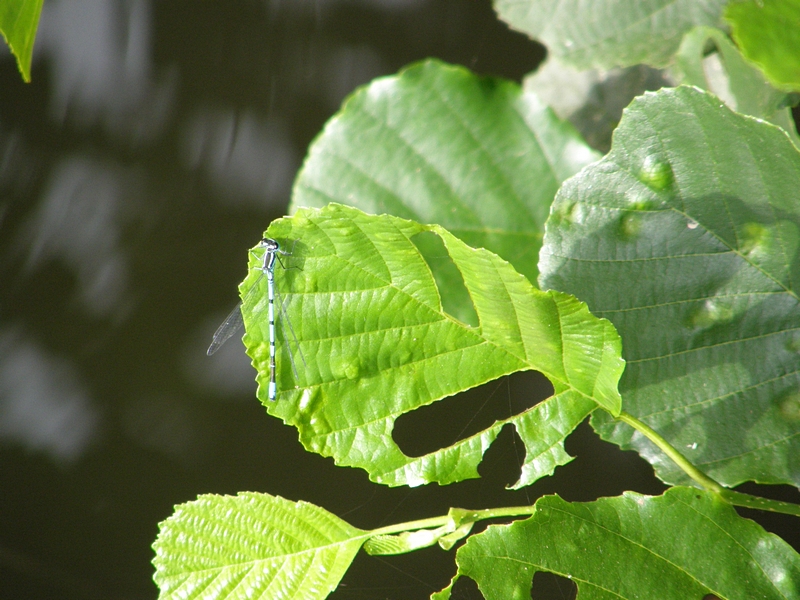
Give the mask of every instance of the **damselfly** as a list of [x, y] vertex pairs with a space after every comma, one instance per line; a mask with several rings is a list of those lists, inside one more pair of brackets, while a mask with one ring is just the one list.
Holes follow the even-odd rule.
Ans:
[[[262, 276], [266, 275], [268, 287], [268, 316], [270, 363], [270, 380], [268, 394], [268, 399], [274, 401], [277, 395], [276, 374], [276, 348], [275, 315], [274, 306], [276, 294], [274, 279], [274, 270], [276, 261], [283, 265], [278, 255], [290, 256], [291, 252], [283, 251], [276, 240], [269, 238], [263, 238], [256, 247], [265, 249], [259, 269], [261, 274], [242, 300], [237, 305], [215, 332], [212, 342], [207, 351], [208, 356], [213, 354], [232, 336], [243, 327], [242, 306], [257, 289]], [[283, 314], [285, 321], [290, 331], [294, 335], [287, 317]], [[296, 376], [296, 371], [290, 352], [290, 359]], [[283, 303], [278, 303], [283, 313]]]

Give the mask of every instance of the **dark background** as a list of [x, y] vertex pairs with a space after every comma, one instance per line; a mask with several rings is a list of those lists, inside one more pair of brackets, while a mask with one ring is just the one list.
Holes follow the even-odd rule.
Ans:
[[[481, 468], [484, 478], [442, 488], [389, 489], [369, 483], [363, 471], [335, 468], [330, 460], [303, 452], [295, 431], [268, 417], [255, 397], [254, 374], [240, 344], [229, 342], [213, 359], [204, 355], [212, 333], [236, 301], [236, 285], [244, 276], [247, 253], [271, 221], [285, 213], [290, 187], [309, 143], [354, 87], [428, 56], [517, 80], [537, 66], [545, 50], [497, 21], [488, 0], [276, 0], [257, 2], [148, 2], [144, 0], [51, 0], [45, 6], [34, 55], [33, 83], [23, 84], [10, 53], [0, 49], [0, 599], [154, 599], [151, 558], [158, 523], [172, 513], [172, 507], [204, 493], [266, 492], [314, 502], [364, 529], [443, 514], [452, 506], [479, 508], [530, 503], [542, 494], [556, 492], [569, 500], [590, 500], [628, 490], [657, 494], [663, 489], [644, 460], [599, 441], [585, 423], [567, 442], [567, 450], [579, 459], [522, 492], [503, 490], [518, 475], [521, 447], [509, 429], [489, 451]], [[396, 438], [407, 453], [420, 454], [453, 442], [548, 395], [545, 381], [531, 373], [491, 384], [398, 421]], [[379, 559], [360, 555], [334, 598], [422, 598], [446, 585], [454, 571], [453, 554], [433, 548], [409, 555]], [[569, 598], [575, 593], [571, 582], [536, 575], [534, 598]], [[798, 545], [797, 522], [758, 514], [760, 521]], [[481, 597], [466, 580], [454, 592], [456, 599]]]

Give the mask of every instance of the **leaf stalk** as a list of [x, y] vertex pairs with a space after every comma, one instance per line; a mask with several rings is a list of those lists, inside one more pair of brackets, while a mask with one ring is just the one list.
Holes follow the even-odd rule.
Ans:
[[[646, 424], [628, 413], [622, 410], [617, 418], [640, 432], [658, 447], [700, 487], [719, 496], [722, 500], [731, 505], [792, 515], [800, 516], [800, 505], [759, 497], [734, 491], [726, 488], [695, 466], [663, 437]], [[442, 528], [441, 535], [451, 532], [465, 525], [488, 519], [532, 515], [536, 510], [535, 505], [476, 510], [452, 509], [446, 515], [391, 525], [370, 531], [370, 537], [395, 534], [431, 528]]]
[[764, 498], [727, 489], [697, 468], [675, 448], [654, 430], [644, 423], [622, 410], [617, 418], [626, 423], [644, 435], [660, 449], [695, 482], [705, 490], [715, 493], [726, 502], [731, 505], [792, 515], [800, 517], [800, 505]]
[[441, 527], [453, 522], [453, 529], [466, 523], [472, 523], [488, 519], [532, 515], [536, 510], [534, 505], [524, 506], [506, 507], [477, 510], [453, 509], [446, 515], [413, 521], [395, 524], [376, 529], [369, 532], [371, 536], [382, 535], [388, 535], [421, 529]]

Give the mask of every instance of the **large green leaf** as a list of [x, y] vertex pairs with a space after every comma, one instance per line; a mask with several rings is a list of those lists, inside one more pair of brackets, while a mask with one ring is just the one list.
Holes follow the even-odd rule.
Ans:
[[684, 34], [697, 25], [718, 26], [726, 0], [594, 0], [588, 3], [581, 0], [495, 0], [494, 5], [500, 17], [512, 27], [545, 44], [552, 56], [578, 69], [622, 67], [643, 63], [662, 68], [670, 63], [680, 44]]
[[0, 4], [0, 31], [16, 57], [19, 69], [25, 82], [29, 82], [31, 78], [30, 73], [33, 47], [42, 7], [43, 0], [3, 0]]
[[560, 183], [600, 156], [588, 147], [569, 124], [558, 119], [534, 94], [523, 93], [517, 84], [502, 79], [478, 77], [463, 68], [430, 60], [408, 67], [396, 76], [378, 79], [351, 96], [313, 144], [293, 189], [292, 207], [321, 207], [333, 201], [374, 213], [387, 213], [421, 222], [439, 224], [473, 247], [484, 247], [503, 257], [532, 281], [536, 281], [538, 253], [549, 208]]
[[[620, 330], [627, 367], [620, 384], [625, 410], [646, 422], [697, 465], [723, 484], [735, 485], [747, 480], [800, 485], [800, 310], [795, 284], [800, 281], [800, 203], [800, 155], [782, 129], [732, 112], [716, 97], [687, 86], [644, 95], [627, 108], [609, 155], [564, 184], [557, 197], [547, 228], [540, 264], [542, 286], [569, 292], [586, 301], [594, 313], [609, 318]], [[645, 439], [626, 426], [598, 416], [592, 422], [604, 438], [638, 451], [655, 465], [660, 478], [668, 482], [686, 481], [685, 475]]]
[[[434, 481], [444, 484], [475, 477], [482, 456], [507, 422], [513, 424], [527, 449], [518, 486], [529, 484], [570, 459], [563, 448], [563, 440], [598, 404], [616, 415], [619, 409], [618, 379], [623, 369], [618, 336], [609, 322], [594, 318], [582, 303], [562, 292], [540, 292], [503, 260], [486, 250], [471, 248], [439, 226], [419, 224], [391, 216], [374, 217], [338, 204], [323, 209], [302, 209], [293, 217], [274, 222], [266, 233], [293, 253], [281, 259], [286, 269], [276, 268], [276, 288], [284, 295], [285, 317], [279, 324], [279, 349], [277, 402], [268, 401], [269, 343], [266, 278], [260, 277], [258, 250], [253, 251], [250, 276], [243, 284], [246, 347], [258, 372], [259, 396], [272, 414], [297, 427], [306, 449], [334, 458], [338, 464], [365, 468], [373, 480], [390, 485], [417, 485]], [[552, 381], [556, 394], [530, 409], [442, 449], [420, 457], [406, 457], [391, 437], [395, 420], [404, 413], [510, 373], [530, 369], [540, 371]], [[422, 234], [437, 234], [461, 276], [480, 325], [471, 327], [444, 311], [433, 275], [414, 242]], [[297, 369], [296, 377], [289, 359], [292, 355]], [[293, 333], [299, 342], [299, 350], [293, 346]], [[248, 293], [257, 284], [260, 294]]]
[[629, 492], [618, 498], [606, 498], [588, 503], [569, 503], [556, 496], [545, 497], [536, 502], [536, 512], [531, 518], [505, 526], [491, 526], [482, 534], [474, 536], [457, 552], [459, 572], [475, 580], [487, 600], [529, 600], [533, 574], [538, 571], [546, 571], [570, 578], [578, 587], [578, 600], [617, 600], [651, 598], [662, 600], [700, 600], [708, 594], [727, 600], [787, 600], [800, 598], [800, 556], [785, 542], [753, 522], [739, 517], [732, 507], [714, 495], [691, 488], [672, 488], [658, 498]]
[[732, 25], [732, 35], [746, 57], [756, 63], [776, 85], [792, 90], [800, 91], [800, 0], [751, 0], [733, 2], [726, 8], [725, 17]]
[[161, 591], [160, 599], [211, 598], [218, 600], [242, 600], [255, 598], [322, 599], [335, 589], [357, 552], [368, 537], [367, 533], [348, 524], [326, 510], [305, 502], [293, 502], [266, 494], [242, 493], [237, 496], [203, 495], [193, 502], [177, 506], [174, 514], [160, 525], [160, 533], [154, 545], [156, 572], [154, 578]]

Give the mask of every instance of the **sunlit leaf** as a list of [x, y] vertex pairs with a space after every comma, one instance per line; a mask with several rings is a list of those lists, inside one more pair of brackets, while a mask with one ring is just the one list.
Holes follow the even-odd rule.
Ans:
[[717, 26], [720, 22], [725, 0], [594, 0], [590, 3], [579, 0], [494, 0], [494, 5], [500, 17], [512, 27], [545, 44], [553, 57], [578, 69], [624, 67], [642, 63], [658, 67], [669, 65], [685, 33], [697, 25]]
[[531, 598], [531, 583], [536, 571], [546, 571], [570, 578], [578, 587], [577, 600], [619, 600], [649, 598], [664, 600], [701, 600], [709, 594], [728, 600], [783, 600], [800, 598], [800, 556], [785, 542], [753, 522], [738, 516], [732, 507], [714, 495], [691, 488], [672, 488], [658, 498], [629, 492], [618, 498], [606, 498], [588, 503], [569, 503], [556, 496], [545, 497], [536, 502], [536, 512], [531, 518], [505, 526], [491, 526], [482, 534], [474, 536], [457, 552], [459, 572], [475, 580], [486, 600], [519, 600]]
[[[627, 367], [620, 385], [626, 411], [645, 421], [695, 464], [722, 483], [732, 486], [747, 480], [800, 485], [800, 308], [795, 287], [800, 280], [800, 203], [800, 154], [780, 128], [731, 112], [718, 98], [693, 88], [683, 87], [646, 94], [627, 108], [609, 155], [566, 183], [558, 194], [548, 226], [540, 264], [542, 286], [569, 292], [587, 302], [592, 311], [613, 321], [621, 334]], [[658, 476], [668, 482], [686, 481], [685, 475], [650, 443], [627, 426], [596, 415], [592, 422], [604, 438], [638, 451], [656, 466]]]
[[23, 77], [24, 81], [28, 82], [32, 79], [30, 73], [34, 43], [42, 7], [43, 0], [3, 0], [0, 4], [0, 31], [17, 59], [18, 67]]
[[[365, 468], [373, 480], [390, 485], [418, 485], [434, 481], [444, 484], [478, 476], [477, 469], [483, 455], [507, 422], [514, 425], [526, 448], [519, 485], [527, 485], [570, 459], [563, 447], [563, 440], [598, 404], [616, 415], [619, 410], [618, 379], [622, 371], [618, 336], [609, 322], [592, 317], [584, 305], [565, 293], [539, 291], [505, 261], [485, 250], [471, 248], [437, 225], [423, 225], [390, 216], [374, 217], [337, 204], [321, 209], [306, 209], [271, 224], [267, 234], [294, 250], [282, 259], [287, 269], [276, 267], [276, 287], [285, 295], [286, 318], [279, 325], [280, 348], [277, 402], [268, 401], [269, 361], [269, 331], [265, 280], [260, 278], [261, 294], [249, 294], [243, 310], [247, 332], [245, 343], [258, 373], [259, 396], [272, 414], [297, 427], [302, 444], [309, 450], [334, 458], [338, 464]], [[515, 371], [532, 369], [542, 372], [553, 384], [556, 394], [532, 408], [440, 450], [418, 457], [405, 456], [391, 437], [395, 421], [402, 414]], [[471, 327], [444, 311], [433, 275], [412, 239], [425, 232], [436, 234], [463, 278], [462, 286], [473, 304], [480, 325]], [[260, 275], [255, 267], [241, 289], [246, 293]], [[300, 346], [296, 349], [287, 322], [291, 324]], [[258, 265], [258, 256], [252, 256], [251, 268]], [[298, 366], [296, 379], [290, 358]]]
[[732, 35], [746, 57], [758, 65], [775, 85], [800, 92], [800, 0], [750, 0], [730, 3], [725, 12], [725, 18], [732, 26]]
[[532, 94], [524, 94], [516, 83], [501, 79], [476, 76], [464, 68], [430, 60], [408, 67], [395, 76], [378, 79], [351, 96], [313, 144], [293, 191], [292, 208], [307, 206], [322, 207], [332, 201], [350, 205], [373, 214], [387, 213], [421, 222], [439, 224], [471, 246], [487, 248], [507, 260], [532, 281], [536, 280], [538, 256], [544, 226], [554, 195], [563, 181], [600, 156], [587, 146], [568, 123], [561, 121]]
[[325, 598], [337, 585], [367, 537], [366, 532], [353, 527], [326, 510], [305, 502], [293, 502], [266, 494], [242, 493], [237, 496], [203, 495], [193, 502], [177, 506], [174, 514], [161, 524], [159, 535], [154, 545], [156, 573], [154, 578], [161, 591], [159, 599], [207, 598], [217, 600], [247, 600], [257, 598], [308, 600]]

